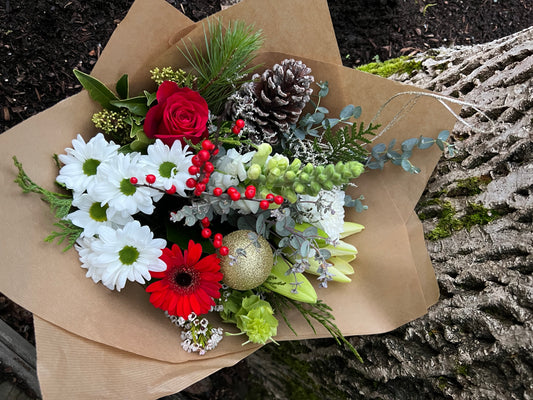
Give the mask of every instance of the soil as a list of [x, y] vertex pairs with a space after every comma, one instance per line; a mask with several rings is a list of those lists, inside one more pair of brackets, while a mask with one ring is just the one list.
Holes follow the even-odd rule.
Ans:
[[[80, 91], [81, 87], [74, 78], [72, 69], [77, 68], [89, 72], [116, 26], [123, 18], [134, 0], [93, 0], [89, 2], [76, 0], [0, 0], [0, 133], [65, 98]], [[488, 42], [524, 29], [533, 24], [533, 4], [529, 0], [402, 0], [328, 0], [343, 63], [347, 66], [356, 66], [376, 60], [384, 60], [404, 55], [413, 55], [431, 48]], [[0, 294], [0, 317], [33, 344], [34, 339], [31, 313], [22, 309]], [[230, 3], [236, 0], [166, 0], [193, 20], [197, 21], [221, 9], [220, 3]], [[0, 381], [7, 379], [0, 368]]]

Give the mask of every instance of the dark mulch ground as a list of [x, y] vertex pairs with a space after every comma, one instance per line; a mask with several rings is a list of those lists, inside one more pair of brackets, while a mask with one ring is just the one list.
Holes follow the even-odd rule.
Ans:
[[[0, 0], [0, 133], [80, 90], [71, 72], [74, 67], [90, 71], [114, 29], [125, 15], [133, 0], [89, 0]], [[529, 0], [379, 0], [328, 0], [343, 61], [347, 67], [372, 62], [377, 56], [381, 61], [394, 57], [413, 54], [435, 47], [484, 43], [526, 28], [533, 24], [533, 3]], [[0, 294], [0, 317], [31, 342], [34, 341], [31, 314], [21, 309]], [[220, 10], [220, 0], [166, 0], [195, 21]], [[0, 370], [0, 382], [5, 378]]]

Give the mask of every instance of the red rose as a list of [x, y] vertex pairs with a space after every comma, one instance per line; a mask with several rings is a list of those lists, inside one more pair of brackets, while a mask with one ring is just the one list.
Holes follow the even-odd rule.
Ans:
[[197, 92], [186, 87], [180, 88], [175, 82], [169, 81], [165, 81], [159, 86], [156, 96], [158, 104], [150, 108], [147, 113], [144, 123], [144, 131], [149, 138], [159, 138], [166, 144], [171, 146], [174, 141], [180, 139], [184, 145], [185, 138], [195, 144], [207, 137], [208, 105], [204, 98]]

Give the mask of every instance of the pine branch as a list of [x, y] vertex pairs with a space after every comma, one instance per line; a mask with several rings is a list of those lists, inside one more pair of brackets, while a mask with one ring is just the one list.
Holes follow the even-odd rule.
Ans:
[[255, 53], [261, 46], [263, 41], [260, 31], [254, 32], [252, 27], [240, 21], [229, 23], [224, 33], [221, 19], [214, 22], [208, 19], [208, 32], [204, 32], [206, 49], [204, 55], [199, 47], [191, 43], [190, 48], [186, 46], [182, 53], [195, 70], [198, 77], [198, 91], [206, 100], [211, 111], [216, 115], [221, 113], [227, 97], [246, 81], [246, 77], [256, 68], [246, 66], [255, 58]]
[[64, 218], [69, 213], [72, 203], [72, 197], [68, 195], [52, 192], [41, 187], [32, 181], [23, 169], [22, 164], [18, 161], [16, 157], [13, 157], [13, 161], [19, 172], [15, 181], [20, 186], [24, 193], [34, 192], [41, 195], [41, 198], [50, 205], [51, 210], [58, 219]]

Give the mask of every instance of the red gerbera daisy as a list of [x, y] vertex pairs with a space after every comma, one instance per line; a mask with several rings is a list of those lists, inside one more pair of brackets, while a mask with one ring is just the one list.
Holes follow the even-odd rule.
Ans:
[[172, 249], [165, 248], [160, 258], [168, 265], [166, 271], [158, 272], [151, 272], [152, 277], [162, 279], [151, 284], [145, 290], [150, 293], [150, 301], [155, 307], [166, 311], [171, 315], [181, 316], [186, 319], [193, 312], [199, 315], [206, 313], [210, 310], [211, 306], [215, 305], [214, 298], [220, 298], [221, 279], [223, 275], [220, 271], [220, 259], [214, 254], [200, 259], [202, 254], [202, 246], [190, 240], [187, 249], [182, 252], [178, 245], [173, 244]]

